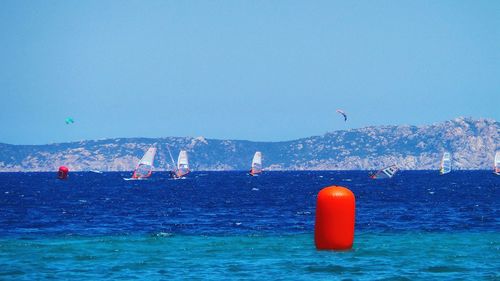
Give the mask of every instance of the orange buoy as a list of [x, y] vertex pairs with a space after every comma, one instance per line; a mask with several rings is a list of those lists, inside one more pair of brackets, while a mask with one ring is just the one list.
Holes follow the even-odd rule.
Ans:
[[61, 179], [67, 179], [69, 171], [69, 169], [65, 166], [60, 166], [58, 172], [58, 178]]
[[352, 248], [354, 238], [355, 216], [355, 196], [349, 189], [338, 186], [330, 186], [321, 190], [318, 194], [316, 210], [315, 231], [315, 245], [318, 250], [347, 250]]

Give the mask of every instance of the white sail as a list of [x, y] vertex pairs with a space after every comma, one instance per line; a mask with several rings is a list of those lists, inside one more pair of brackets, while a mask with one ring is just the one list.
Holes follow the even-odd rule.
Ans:
[[452, 162], [451, 158], [451, 154], [448, 152], [444, 152], [442, 158], [440, 166], [440, 174], [443, 175], [448, 173], [451, 172]]
[[181, 177], [189, 173], [190, 172], [189, 167], [189, 163], [188, 158], [187, 151], [183, 150], [181, 150], [178, 157], [177, 165], [177, 169], [176, 173], [178, 177]]
[[494, 170], [495, 174], [500, 175], [500, 151], [497, 151], [495, 155], [494, 166]]
[[376, 179], [391, 178], [394, 176], [399, 169], [396, 165], [392, 165], [392, 166], [387, 167], [378, 171], [370, 177], [373, 179]]
[[262, 153], [259, 151], [256, 151], [252, 160], [251, 169], [250, 174], [254, 175], [262, 172]]
[[150, 176], [151, 176], [153, 167], [154, 159], [156, 152], [156, 148], [154, 147], [150, 147], [146, 152], [139, 162], [133, 174], [132, 178], [138, 179], [139, 178], [146, 178]]

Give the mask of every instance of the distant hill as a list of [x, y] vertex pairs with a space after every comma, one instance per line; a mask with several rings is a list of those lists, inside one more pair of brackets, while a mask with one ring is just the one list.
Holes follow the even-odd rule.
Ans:
[[324, 135], [282, 142], [256, 142], [240, 140], [225, 140], [185, 137], [147, 138], [121, 138], [41, 145], [20, 145], [0, 144], [0, 171], [55, 171], [59, 165], [67, 165], [73, 171], [95, 170], [108, 171], [133, 170], [137, 162], [149, 146], [156, 144], [158, 152], [155, 162], [156, 170], [167, 170], [170, 160], [166, 146], [170, 145], [175, 158], [180, 149], [187, 149], [193, 170], [248, 170], [254, 152], [260, 150], [263, 154], [264, 167], [269, 170], [324, 170], [375, 169], [395, 163], [404, 169], [437, 169], [442, 152], [446, 150], [452, 152], [454, 169], [491, 169], [495, 150], [500, 148], [500, 123], [494, 120], [486, 119], [475, 120], [461, 117], [450, 121], [422, 126], [376, 126], [331, 132]]

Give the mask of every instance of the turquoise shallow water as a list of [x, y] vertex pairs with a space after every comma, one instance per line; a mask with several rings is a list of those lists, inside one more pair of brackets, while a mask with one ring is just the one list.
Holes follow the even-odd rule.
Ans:
[[471, 233], [408, 233], [363, 233], [356, 233], [354, 249], [346, 252], [315, 251], [312, 234], [298, 234], [279, 236], [240, 235], [236, 236], [197, 236], [164, 234], [150, 235], [83, 237], [6, 238], [0, 239], [0, 280], [49, 280], [53, 279], [72, 280], [264, 280], [452, 280], [500, 280], [500, 234], [495, 232]]
[[[500, 204], [500, 178], [487, 171], [456, 171], [446, 176], [439, 176], [436, 171], [402, 171], [390, 180], [371, 181], [366, 171], [332, 171], [268, 172], [258, 177], [250, 177], [244, 172], [194, 172], [185, 180], [169, 180], [166, 173], [157, 173], [148, 181], [124, 181], [122, 177], [130, 177], [130, 173], [72, 173], [67, 181], [57, 180], [54, 173], [0, 173], [0, 280], [285, 280], [500, 280]], [[316, 197], [320, 189], [333, 184], [344, 185], [356, 194], [356, 233], [354, 250], [346, 252], [315, 251], [313, 239]]]

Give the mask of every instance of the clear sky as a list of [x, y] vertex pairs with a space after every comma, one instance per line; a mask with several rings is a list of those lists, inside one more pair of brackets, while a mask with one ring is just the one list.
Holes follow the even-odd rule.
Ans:
[[[500, 119], [500, 1], [225, 1], [14, 1], [2, 0], [0, 6], [0, 142], [19, 144], [38, 144], [66, 141], [120, 137], [202, 136], [216, 138], [274, 141], [317, 135], [334, 130], [384, 124], [426, 124], [464, 116]], [[347, 123], [334, 111], [343, 108], [350, 115]], [[65, 125], [64, 119], [74, 117], [75, 124]]]

